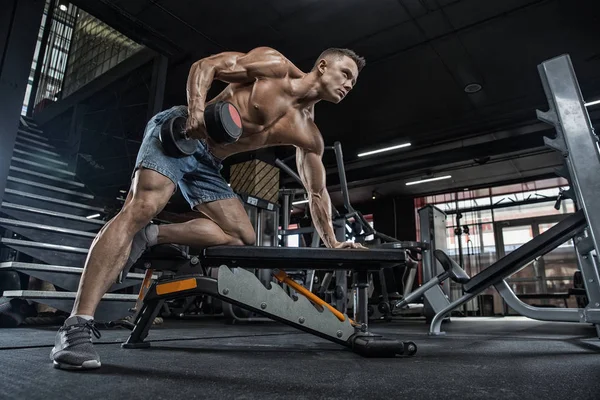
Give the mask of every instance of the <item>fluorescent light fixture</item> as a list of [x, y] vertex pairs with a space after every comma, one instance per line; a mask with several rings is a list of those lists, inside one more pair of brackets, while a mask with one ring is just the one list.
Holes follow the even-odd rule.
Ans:
[[308, 203], [309, 201], [310, 200], [307, 199], [303, 200], [292, 202], [292, 205], [296, 205]]
[[407, 182], [406, 185], [407, 186], [419, 184], [436, 181], [448, 179], [452, 178], [451, 177], [451, 175], [445, 175], [447, 176], [443, 176], [426, 179], [420, 180], [419, 181]]
[[90, 215], [85, 218], [90, 219], [96, 218], [101, 216], [100, 215], [100, 214], [94, 214]]
[[64, 12], [67, 11], [68, 8], [67, 7], [65, 4], [60, 4], [59, 7], [60, 10]]
[[398, 145], [384, 148], [376, 150], [358, 154], [358, 157], [362, 157], [374, 154], [376, 154], [389, 151], [411, 146], [411, 143], [405, 143]]
[[127, 191], [125, 190], [120, 190], [119, 192], [123, 194], [127, 193]]
[[585, 103], [585, 106], [588, 107], [595, 105], [600, 104], [600, 100], [595, 100], [597, 101], [588, 102], [590, 103]]

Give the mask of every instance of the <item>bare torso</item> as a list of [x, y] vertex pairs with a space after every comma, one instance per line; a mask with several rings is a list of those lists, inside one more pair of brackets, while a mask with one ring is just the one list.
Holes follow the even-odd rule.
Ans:
[[286, 145], [297, 145], [301, 144], [305, 147], [310, 147], [318, 130], [315, 129], [313, 118], [313, 108], [301, 103], [294, 91], [294, 81], [302, 77], [293, 77], [288, 76], [281, 78], [257, 78], [253, 83], [231, 83], [217, 96], [208, 103], [219, 101], [228, 101], [236, 106], [242, 117], [243, 133], [237, 142], [225, 145], [218, 144], [207, 138], [211, 152], [217, 157], [223, 159], [234, 154], [258, 149], [271, 146]]
[[[334, 53], [341, 51], [343, 55], [322, 56], [309, 73], [303, 73], [281, 54], [272, 48], [260, 47], [245, 53], [225, 52], [204, 58], [194, 63], [191, 67], [186, 88], [189, 114], [185, 129], [190, 137], [207, 140], [211, 152], [217, 157], [223, 159], [234, 154], [271, 146], [292, 145], [296, 147], [296, 164], [299, 176], [308, 194], [311, 215], [316, 229], [325, 244], [329, 247], [339, 247], [350, 246], [336, 240], [331, 221], [331, 203], [326, 185], [326, 171], [323, 164], [324, 140], [314, 122], [314, 106], [322, 100], [338, 104], [353, 87], [359, 72], [359, 62], [346, 50], [333, 49]], [[228, 101], [235, 105], [241, 114], [243, 133], [237, 142], [228, 145], [216, 144], [206, 136], [203, 114], [206, 104], [206, 96], [214, 80], [230, 83], [221, 93], [209, 102]]]

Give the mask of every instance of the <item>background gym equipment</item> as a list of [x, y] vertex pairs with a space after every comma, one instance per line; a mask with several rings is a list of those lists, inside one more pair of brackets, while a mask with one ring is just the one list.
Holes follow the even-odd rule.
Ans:
[[[420, 243], [412, 241], [402, 241], [377, 231], [371, 226], [360, 212], [354, 209], [350, 201], [344, 165], [342, 146], [340, 142], [336, 142], [325, 149], [334, 151], [344, 205], [341, 211], [332, 205], [333, 224], [337, 241], [352, 240], [372, 248], [379, 248], [403, 250], [410, 250], [406, 255], [407, 262], [393, 267], [369, 272], [370, 287], [369, 291], [368, 316], [372, 319], [390, 319], [395, 302], [403, 297], [397, 292], [402, 285], [402, 291], [405, 295], [412, 290], [417, 270], [418, 254], [429, 246], [430, 241]], [[288, 272], [302, 282], [304, 286], [329, 303], [334, 304], [339, 312], [345, 312], [352, 308], [352, 304], [348, 300], [348, 271], [338, 270], [327, 271], [300, 270]], [[295, 196], [303, 190], [282, 189], [282, 229], [279, 234], [283, 237], [282, 243], [287, 247], [287, 238], [291, 235], [305, 235], [312, 234], [312, 239], [305, 239], [307, 247], [319, 247], [320, 239], [313, 225], [296, 229], [286, 229], [289, 225], [291, 205]], [[281, 160], [276, 159], [275, 164], [302, 185], [300, 177]], [[412, 305], [412, 309], [408, 313], [406, 309], [396, 310], [397, 314], [421, 315], [423, 307]], [[374, 238], [369, 241], [365, 240], [370, 236]]]
[[[240, 114], [233, 104], [223, 101], [220, 101], [207, 105], [204, 112], [205, 125], [210, 138], [217, 143], [223, 144], [232, 143], [238, 140], [242, 133], [242, 126]], [[184, 157], [192, 155], [196, 150], [199, 144], [199, 140], [189, 138], [186, 133], [186, 118], [182, 117], [175, 117], [165, 122], [162, 126], [159, 137], [166, 154], [172, 157]]]
[[[556, 127], [556, 138], [545, 137], [545, 143], [549, 147], [560, 152], [564, 158], [566, 170], [561, 172], [569, 182], [571, 195], [579, 211], [566, 218], [469, 279], [460, 266], [439, 249], [433, 253], [446, 272], [433, 278], [419, 289], [406, 298], [405, 303], [432, 290], [438, 290], [440, 281], [449, 277], [462, 285], [463, 296], [451, 302], [446, 296], [438, 296], [439, 301], [432, 305], [436, 313], [429, 330], [430, 335], [441, 335], [441, 322], [451, 311], [464, 304], [490, 286], [494, 286], [503, 299], [513, 310], [526, 317], [546, 321], [576, 322], [594, 325], [600, 339], [600, 262], [598, 258], [600, 246], [600, 186], [597, 174], [600, 167], [599, 139], [592, 128], [569, 55], [563, 55], [540, 64], [538, 68], [550, 108], [548, 112], [537, 111], [539, 119]], [[506, 282], [506, 278], [523, 268], [533, 260], [551, 251], [572, 238], [574, 242], [583, 284], [589, 302], [581, 304], [582, 308], [568, 308], [552, 309], [531, 306], [522, 302]], [[564, 197], [565, 193], [561, 193], [560, 200]], [[402, 301], [397, 307], [403, 307]]]

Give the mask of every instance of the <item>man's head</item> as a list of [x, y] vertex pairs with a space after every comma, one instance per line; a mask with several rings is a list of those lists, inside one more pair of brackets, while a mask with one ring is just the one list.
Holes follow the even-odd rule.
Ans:
[[321, 53], [316, 62], [312, 71], [316, 72], [321, 82], [322, 93], [321, 93], [323, 100], [338, 103], [342, 100], [355, 85], [358, 75], [366, 63], [364, 58], [357, 55], [354, 51], [348, 49], [330, 48]]

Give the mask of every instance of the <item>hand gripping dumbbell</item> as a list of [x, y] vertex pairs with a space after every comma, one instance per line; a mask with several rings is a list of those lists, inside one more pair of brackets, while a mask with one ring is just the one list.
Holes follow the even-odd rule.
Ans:
[[[220, 144], [232, 143], [238, 140], [242, 133], [242, 128], [241, 117], [235, 106], [228, 102], [220, 101], [209, 105], [205, 108], [204, 115], [205, 124], [208, 134], [213, 141]], [[186, 117], [175, 117], [165, 122], [162, 126], [159, 137], [166, 154], [172, 157], [184, 157], [192, 155], [196, 150], [199, 144], [199, 140], [189, 138], [186, 134]]]

